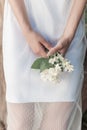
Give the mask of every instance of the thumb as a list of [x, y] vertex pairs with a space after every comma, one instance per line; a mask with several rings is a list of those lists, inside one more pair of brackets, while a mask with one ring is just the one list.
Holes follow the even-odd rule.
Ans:
[[47, 56], [49, 56], [57, 52], [57, 51], [61, 52], [59, 51], [62, 50], [63, 46], [60, 41], [59, 43], [58, 41], [58, 44], [51, 48], [47, 54]]
[[56, 51], [54, 46], [53, 48], [51, 48], [47, 54], [47, 56], [49, 56], [55, 53]]
[[64, 45], [63, 47], [63, 41], [62, 40], [58, 41], [58, 42], [55, 47], [58, 49], [56, 50], [60, 50], [63, 49]]

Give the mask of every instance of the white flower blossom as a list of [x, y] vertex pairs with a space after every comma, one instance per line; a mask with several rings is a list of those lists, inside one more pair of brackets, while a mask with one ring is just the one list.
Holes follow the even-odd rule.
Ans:
[[70, 72], [74, 71], [74, 67], [71, 65], [69, 65], [65, 67], [64, 71], [66, 71]]
[[58, 60], [58, 58], [56, 56], [53, 58], [56, 63]]
[[48, 79], [48, 81], [57, 82], [58, 77], [59, 73], [59, 71], [58, 71], [54, 68], [48, 68], [50, 69], [46, 69], [40, 73], [41, 77], [41, 78], [43, 81], [47, 81]]
[[57, 71], [61, 71], [61, 68], [58, 63], [57, 65], [56, 63], [55, 68]]
[[49, 75], [48, 69], [46, 69], [40, 73], [41, 79], [45, 81], [48, 80], [48, 73]]
[[58, 61], [57, 57], [53, 57], [55, 58], [50, 58], [49, 61], [49, 63], [53, 64], [55, 64], [53, 63]]
[[55, 75], [56, 76], [58, 72], [57, 71], [55, 68], [49, 68], [49, 70], [48, 70], [50, 75]]
[[74, 67], [71, 65], [69, 65], [68, 68], [68, 72], [70, 72], [74, 71]]
[[54, 64], [54, 60], [55, 59], [51, 58], [49, 59], [49, 63]]
[[64, 61], [65, 60], [63, 56], [59, 54], [57, 58], [57, 59], [61, 59], [59, 60]]
[[53, 57], [49, 58], [49, 61], [48, 62], [52, 64], [54, 67], [50, 67], [48, 70], [48, 65], [46, 69], [41, 72], [40, 71], [40, 76], [43, 81], [59, 82], [62, 80], [59, 78], [62, 71], [65, 72], [70, 72], [74, 71], [74, 66], [72, 65], [71, 64], [69, 60], [64, 58], [63, 56], [58, 53], [56, 54], [54, 54]]

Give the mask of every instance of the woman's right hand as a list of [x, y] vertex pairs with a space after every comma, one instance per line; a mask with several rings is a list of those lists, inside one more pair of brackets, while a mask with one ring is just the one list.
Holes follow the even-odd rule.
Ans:
[[42, 57], [47, 57], [47, 52], [46, 54], [45, 48], [49, 50], [52, 48], [52, 45], [45, 40], [41, 35], [34, 31], [30, 31], [27, 37], [27, 41], [28, 41], [30, 47], [35, 54]]
[[35, 54], [36, 54], [43, 57], [47, 57], [47, 55], [45, 51], [44, 47], [48, 49], [49, 51], [51, 47], [51, 46], [41, 35], [35, 32], [34, 31], [32, 28], [28, 18], [25, 5], [24, 0], [9, 0], [9, 2], [16, 17], [21, 28], [24, 35], [26, 39], [29, 44], [29, 45]]

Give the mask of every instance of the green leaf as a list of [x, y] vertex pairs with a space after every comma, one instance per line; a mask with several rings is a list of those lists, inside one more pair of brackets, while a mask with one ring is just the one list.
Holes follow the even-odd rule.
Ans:
[[31, 68], [34, 69], [40, 69], [40, 66], [42, 62], [45, 58], [41, 57], [41, 58], [36, 59], [32, 65]]
[[40, 72], [41, 72], [46, 69], [47, 69], [47, 66], [45, 62], [42, 62], [41, 66], [40, 67]]
[[41, 64], [40, 67], [40, 72], [42, 72], [42, 71], [51, 67], [55, 67], [53, 65], [49, 63], [49, 59], [47, 58], [48, 59], [44, 59]]

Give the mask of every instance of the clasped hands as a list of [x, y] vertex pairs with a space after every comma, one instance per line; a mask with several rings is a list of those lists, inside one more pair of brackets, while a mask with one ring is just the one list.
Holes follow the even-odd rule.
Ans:
[[61, 36], [57, 43], [54, 47], [51, 48], [47, 54], [47, 56], [51, 56], [49, 55], [56, 53], [54, 52], [59, 52], [62, 56], [66, 56], [65, 55], [69, 47], [71, 42], [69, 38], [70, 37]]
[[[34, 53], [39, 56], [43, 57], [47, 57], [55, 53], [56, 52], [58, 52], [61, 53], [64, 57], [69, 47], [71, 42], [71, 39], [68, 35], [68, 37], [64, 35], [62, 35], [58, 41], [58, 42], [54, 47], [49, 43], [39, 34], [33, 31], [29, 33], [29, 35], [28, 39], [29, 45]], [[45, 50], [46, 48], [48, 51], [47, 53]]]

